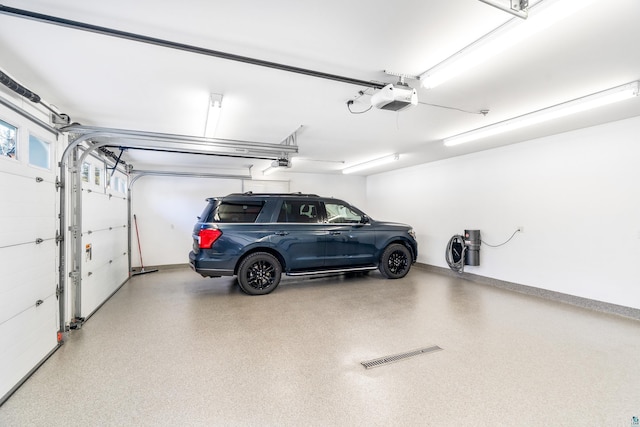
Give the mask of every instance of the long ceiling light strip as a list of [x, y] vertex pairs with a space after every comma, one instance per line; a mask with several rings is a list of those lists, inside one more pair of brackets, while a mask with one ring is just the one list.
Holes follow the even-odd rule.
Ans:
[[399, 160], [399, 154], [393, 154], [379, 158], [352, 166], [342, 169], [342, 174], [349, 174], [359, 172], [368, 169], [380, 166]]
[[479, 0], [482, 2], [509, 13], [518, 17], [522, 19], [528, 19], [528, 13], [525, 6], [523, 6], [521, 2], [515, 1], [512, 0], [510, 6], [507, 5], [495, 0]]
[[262, 172], [264, 176], [267, 176], [275, 173], [281, 169], [283, 169], [276, 165], [276, 166], [271, 165], [262, 171], [264, 172]]
[[562, 117], [588, 110], [627, 99], [638, 95], [640, 82], [635, 80], [634, 82], [629, 83], [556, 105], [480, 128], [443, 139], [446, 146], [452, 146], [487, 137]]
[[513, 18], [422, 74], [419, 77], [422, 82], [422, 86], [426, 88], [433, 88], [477, 66], [509, 48], [538, 33], [584, 8], [596, 0], [544, 0], [531, 7], [528, 19], [524, 20], [517, 18]]

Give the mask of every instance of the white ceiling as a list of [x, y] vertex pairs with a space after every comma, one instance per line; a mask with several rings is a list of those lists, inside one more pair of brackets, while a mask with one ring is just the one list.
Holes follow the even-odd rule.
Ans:
[[[599, 1], [473, 70], [431, 90], [418, 89], [420, 101], [474, 111], [491, 110], [487, 116], [421, 104], [399, 113], [373, 109], [364, 114], [350, 114], [345, 102], [357, 98], [352, 110], [368, 109], [370, 88], [364, 96], [356, 96], [364, 87], [159, 47], [0, 14], [0, 68], [80, 123], [86, 125], [203, 136], [209, 93], [223, 93], [223, 109], [216, 134], [218, 138], [278, 143], [302, 125], [297, 141], [300, 150], [290, 170], [298, 172], [337, 172], [343, 167], [393, 153], [401, 153], [400, 162], [366, 172], [371, 173], [446, 158], [614, 120], [640, 115], [640, 98], [489, 139], [449, 148], [442, 145], [441, 138], [640, 79], [640, 54], [635, 44], [640, 38], [640, 2], [636, 0]], [[383, 69], [412, 75], [421, 74], [512, 16], [477, 0], [408, 0], [391, 2], [379, 0], [246, 0], [224, 1], [191, 0], [173, 1], [143, 0], [3, 0], [3, 5], [210, 49], [367, 81], [396, 82]], [[265, 169], [269, 161], [244, 159], [234, 162], [227, 158], [128, 151], [124, 156], [140, 169], [170, 165], [175, 168], [253, 165], [255, 170]], [[420, 82], [408, 81], [417, 88]]]

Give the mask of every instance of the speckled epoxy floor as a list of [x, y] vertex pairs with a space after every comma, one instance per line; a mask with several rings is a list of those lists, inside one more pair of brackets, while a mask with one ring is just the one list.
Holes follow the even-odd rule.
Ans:
[[[351, 426], [393, 425], [450, 426], [630, 426], [634, 415], [640, 417], [640, 322], [464, 281], [415, 268], [401, 281], [385, 281], [378, 273], [352, 278], [288, 279], [269, 296], [250, 297], [241, 293], [231, 278], [205, 279], [185, 268], [134, 277], [83, 326], [0, 408], [0, 426], [156, 426], [160, 425]], [[443, 350], [366, 371], [359, 362], [432, 345], [439, 345]]]

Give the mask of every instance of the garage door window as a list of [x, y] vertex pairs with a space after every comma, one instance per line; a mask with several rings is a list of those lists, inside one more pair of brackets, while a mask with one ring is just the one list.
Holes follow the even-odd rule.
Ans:
[[94, 172], [94, 181], [95, 185], [100, 186], [102, 182], [102, 169], [97, 167], [95, 167]]
[[81, 180], [88, 183], [89, 181], [90, 170], [91, 166], [90, 163], [85, 162], [85, 163], [82, 164], [81, 173]]
[[50, 144], [32, 135], [29, 135], [29, 164], [43, 168], [48, 169], [50, 168]]
[[109, 183], [109, 186], [112, 191], [121, 193], [125, 194], [126, 192], [126, 180], [121, 178], [117, 176], [111, 176]]
[[0, 121], [0, 156], [5, 157], [16, 159], [17, 157], [17, 128], [1, 120]]

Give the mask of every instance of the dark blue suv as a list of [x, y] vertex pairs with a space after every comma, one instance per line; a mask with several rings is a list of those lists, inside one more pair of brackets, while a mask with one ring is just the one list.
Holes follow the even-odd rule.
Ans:
[[324, 273], [364, 271], [379, 269], [384, 277], [394, 279], [405, 277], [417, 257], [417, 242], [411, 226], [373, 220], [361, 211], [341, 200], [309, 194], [263, 194], [243, 193], [207, 199], [208, 203], [193, 229], [193, 250], [189, 255], [191, 267], [203, 276], [214, 277], [237, 275], [240, 288], [250, 295], [266, 294], [278, 287], [282, 273], [292, 276]]

